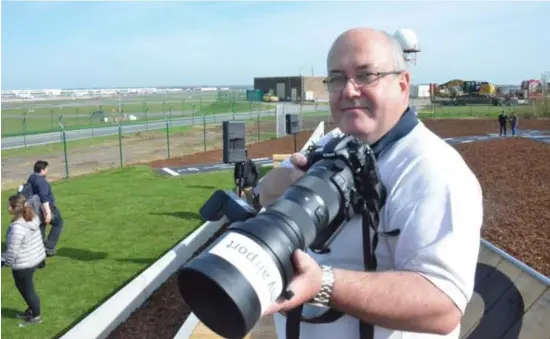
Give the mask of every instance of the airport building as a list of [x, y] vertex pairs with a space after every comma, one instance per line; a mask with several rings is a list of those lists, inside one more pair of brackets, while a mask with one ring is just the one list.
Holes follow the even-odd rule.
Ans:
[[306, 101], [328, 101], [328, 93], [323, 83], [325, 77], [305, 76], [287, 76], [285, 77], [260, 77], [254, 78], [254, 89], [263, 92], [264, 95], [270, 93], [274, 96], [278, 97], [280, 101], [287, 101], [298, 102], [303, 100]]

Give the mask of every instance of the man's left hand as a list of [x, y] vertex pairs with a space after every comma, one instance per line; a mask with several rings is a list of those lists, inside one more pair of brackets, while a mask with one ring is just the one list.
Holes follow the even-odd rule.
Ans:
[[298, 249], [293, 256], [293, 260], [295, 268], [295, 275], [287, 289], [291, 291], [293, 294], [292, 298], [288, 299], [281, 297], [266, 309], [263, 315], [270, 315], [282, 311], [287, 311], [310, 301], [319, 291], [321, 287], [322, 277], [321, 267], [313, 258], [306, 253]]

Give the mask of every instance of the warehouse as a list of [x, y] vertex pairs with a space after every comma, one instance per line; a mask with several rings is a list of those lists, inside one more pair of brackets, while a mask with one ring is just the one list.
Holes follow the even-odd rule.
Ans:
[[297, 102], [301, 101], [303, 96], [304, 101], [328, 101], [328, 93], [323, 83], [324, 77], [304, 76], [288, 76], [286, 77], [262, 77], [254, 78], [254, 89], [263, 92], [263, 94], [267, 94], [271, 93], [279, 98], [280, 101], [290, 101]]

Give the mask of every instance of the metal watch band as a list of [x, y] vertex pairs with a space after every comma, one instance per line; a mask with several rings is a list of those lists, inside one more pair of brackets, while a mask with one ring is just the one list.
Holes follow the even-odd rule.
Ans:
[[311, 304], [325, 307], [329, 307], [330, 300], [332, 295], [335, 278], [334, 277], [334, 271], [332, 267], [324, 265], [321, 265], [322, 277], [321, 287], [319, 291], [316, 296], [312, 299]]

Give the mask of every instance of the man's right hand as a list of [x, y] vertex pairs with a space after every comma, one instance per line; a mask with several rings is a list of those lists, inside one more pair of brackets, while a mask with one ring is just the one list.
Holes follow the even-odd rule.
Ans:
[[293, 168], [283, 167], [274, 168], [265, 175], [260, 185], [260, 202], [262, 206], [266, 207], [272, 203], [278, 198], [294, 183], [306, 173], [299, 169], [307, 164], [307, 159], [302, 153], [293, 153], [289, 159], [293, 166]]

